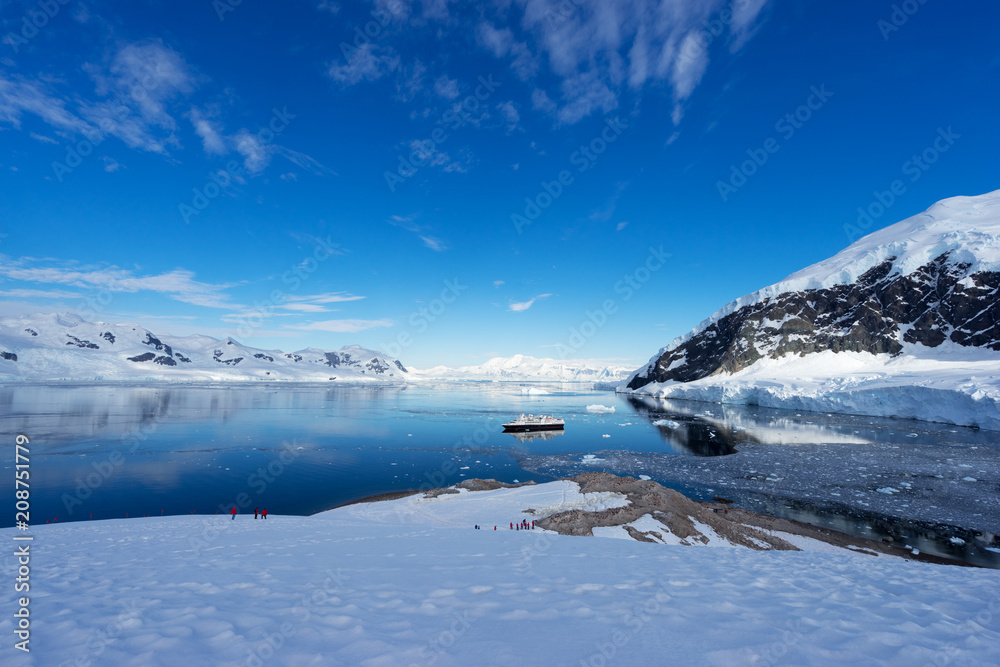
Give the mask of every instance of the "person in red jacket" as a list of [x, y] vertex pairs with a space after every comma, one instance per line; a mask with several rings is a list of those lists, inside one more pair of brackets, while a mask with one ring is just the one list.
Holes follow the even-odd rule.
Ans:
[[266, 519], [268, 513], [266, 509], [264, 509], [261, 511], [261, 515], [262, 519]]
[[255, 520], [258, 519], [259, 510], [260, 509], [255, 507], [254, 513], [255, 517]]
[[237, 510], [235, 506], [231, 509], [231, 512], [232, 520], [235, 520], [235, 517], [237, 513]]

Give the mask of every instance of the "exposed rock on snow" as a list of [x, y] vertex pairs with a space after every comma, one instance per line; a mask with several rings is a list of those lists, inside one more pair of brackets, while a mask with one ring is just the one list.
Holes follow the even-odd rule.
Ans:
[[220, 340], [205, 336], [174, 337], [156, 334], [137, 325], [92, 323], [70, 314], [56, 314], [0, 318], [0, 380], [54, 381], [65, 380], [265, 381], [327, 382], [334, 379], [349, 383], [405, 382], [408, 373], [399, 361], [358, 346], [349, 346], [333, 352], [312, 348], [287, 354], [277, 350], [264, 351], [243, 345], [232, 339]]
[[[616, 665], [661, 664], [666, 655], [684, 664], [761, 664], [780, 660], [789, 664], [933, 664], [944, 654], [954, 664], [996, 664], [1000, 658], [1000, 616], [996, 613], [997, 585], [995, 571], [941, 566], [852, 553], [786, 533], [775, 536], [808, 551], [759, 551], [741, 548], [701, 549], [643, 544], [634, 540], [580, 538], [506, 528], [511, 520], [534, 517], [523, 510], [603, 509], [575, 482], [563, 481], [525, 487], [358, 504], [307, 517], [270, 515], [265, 523], [249, 516], [197, 515], [32, 526], [30, 657], [7, 642], [0, 646], [1, 664], [275, 664], [468, 665], [528, 665], [597, 664], [596, 657], [613, 651]], [[15, 609], [17, 593], [11, 585], [0, 590], [0, 605]], [[15, 617], [0, 618], [0, 630], [13, 638]], [[8, 527], [0, 535], [9, 541], [18, 531]], [[18, 567], [11, 556], [6, 562], [8, 575]]]
[[939, 202], [925, 212], [864, 237], [834, 257], [807, 268], [774, 285], [732, 302], [687, 334], [672, 342], [629, 378], [622, 388], [660, 396], [827, 411], [899, 416], [1000, 429], [1000, 195], [999, 191], [976, 197], [956, 197]]

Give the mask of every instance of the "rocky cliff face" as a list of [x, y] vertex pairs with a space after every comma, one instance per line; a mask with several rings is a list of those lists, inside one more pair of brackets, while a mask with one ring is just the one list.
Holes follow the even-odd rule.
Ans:
[[947, 199], [924, 213], [868, 236], [835, 257], [796, 274], [781, 283], [732, 303], [690, 334], [675, 341], [629, 378], [626, 387], [633, 390], [654, 382], [689, 382], [722, 373], [736, 373], [764, 359], [828, 351], [899, 355], [910, 344], [934, 349], [949, 341], [963, 347], [1000, 351], [1000, 273], [996, 256], [1000, 251], [1000, 192], [980, 197]]

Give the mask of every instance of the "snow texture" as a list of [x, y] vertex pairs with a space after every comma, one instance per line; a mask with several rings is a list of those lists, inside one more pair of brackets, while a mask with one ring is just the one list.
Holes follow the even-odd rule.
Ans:
[[[732, 548], [694, 548], [508, 529], [509, 522], [566, 507], [605, 507], [613, 498], [587, 498], [564, 482], [540, 486], [454, 494], [351, 506], [308, 517], [191, 516], [42, 525], [33, 528], [31, 590], [31, 657], [13, 648], [13, 616], [1, 618], [0, 662], [6, 666], [76, 664], [141, 665], [444, 665], [664, 664], [732, 665], [737, 664], [993, 664], [1000, 662], [1000, 587], [994, 571], [924, 564], [843, 553], [758, 551]], [[4, 609], [15, 607], [13, 586], [5, 586], [0, 596]], [[4, 568], [9, 579], [16, 567], [8, 556]], [[0, 531], [8, 542], [14, 530]]]

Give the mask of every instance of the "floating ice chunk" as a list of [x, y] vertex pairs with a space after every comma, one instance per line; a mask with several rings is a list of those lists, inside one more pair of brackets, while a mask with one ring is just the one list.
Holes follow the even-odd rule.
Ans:
[[918, 434], [916, 433], [911, 433], [906, 436], [907, 437], [913, 438], [918, 437]]
[[978, 481], [977, 479], [970, 476], [962, 477], [962, 481], [970, 482], [974, 482]]
[[891, 487], [885, 487], [876, 489], [877, 492], [889, 495], [900, 493], [898, 489]]
[[521, 395], [548, 395], [550, 392], [546, 390], [533, 387], [521, 387]]
[[597, 462], [604, 461], [604, 459], [600, 458], [593, 454], [588, 454], [582, 456], [581, 463], [592, 463]]
[[966, 543], [964, 539], [957, 537], [952, 537], [948, 540], [953, 544], [958, 545], [963, 545]]
[[593, 413], [615, 413], [615, 406], [606, 406], [599, 404], [585, 406], [587, 411]]
[[648, 481], [652, 479], [650, 476], [642, 474], [641, 473], [638, 477], [642, 480]]
[[653, 425], [666, 427], [672, 429], [678, 429], [681, 425], [680, 423], [672, 420], [666, 419], [660, 419], [652, 422]]
[[603, 434], [602, 437], [605, 438], [609, 438], [611, 437], [610, 434]]

